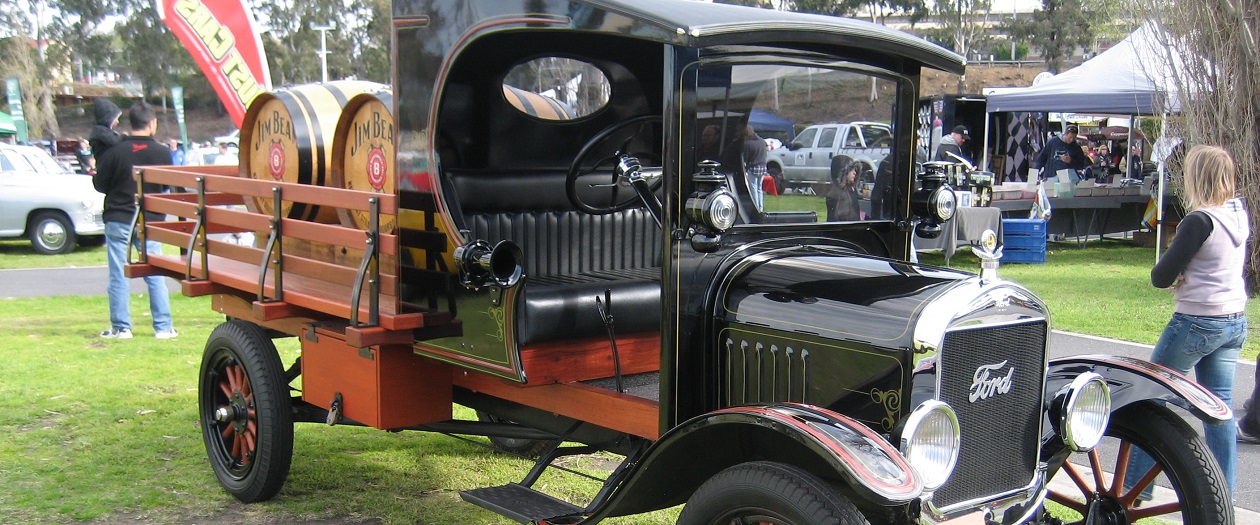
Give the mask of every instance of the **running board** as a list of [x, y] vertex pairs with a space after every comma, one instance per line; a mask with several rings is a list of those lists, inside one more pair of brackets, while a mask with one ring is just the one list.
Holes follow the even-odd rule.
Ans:
[[461, 497], [466, 501], [521, 523], [531, 523], [566, 516], [579, 516], [585, 513], [584, 509], [533, 489], [516, 483], [510, 483], [503, 486], [480, 488], [460, 492]]

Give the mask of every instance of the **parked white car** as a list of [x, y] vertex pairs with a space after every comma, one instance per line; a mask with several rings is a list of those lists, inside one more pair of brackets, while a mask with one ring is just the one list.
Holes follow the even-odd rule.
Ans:
[[69, 253], [78, 244], [100, 246], [104, 241], [103, 205], [104, 195], [96, 191], [89, 176], [74, 173], [55, 161], [46, 150], [35, 147], [0, 144], [0, 238], [28, 238], [39, 253], [50, 254]]

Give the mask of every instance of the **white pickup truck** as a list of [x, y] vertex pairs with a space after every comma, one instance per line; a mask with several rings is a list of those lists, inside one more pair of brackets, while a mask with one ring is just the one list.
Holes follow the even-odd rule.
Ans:
[[802, 188], [820, 184], [826, 184], [851, 161], [858, 161], [863, 165], [859, 175], [859, 187], [874, 183], [874, 175], [880, 163], [890, 153], [891, 129], [887, 123], [862, 122], [820, 124], [807, 127], [784, 147], [774, 149], [768, 153], [767, 170], [774, 178], [779, 189]]

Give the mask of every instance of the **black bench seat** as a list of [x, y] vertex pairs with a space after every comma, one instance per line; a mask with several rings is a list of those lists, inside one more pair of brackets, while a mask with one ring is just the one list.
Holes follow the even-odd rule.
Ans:
[[524, 284], [522, 310], [517, 326], [519, 343], [523, 345], [537, 342], [607, 336], [607, 330], [599, 314], [595, 298], [603, 302], [606, 290], [610, 292], [611, 313], [614, 318], [614, 328], [618, 335], [660, 330], [661, 302], [660, 268], [636, 268], [632, 269], [598, 271], [576, 274], [531, 277], [527, 275]]

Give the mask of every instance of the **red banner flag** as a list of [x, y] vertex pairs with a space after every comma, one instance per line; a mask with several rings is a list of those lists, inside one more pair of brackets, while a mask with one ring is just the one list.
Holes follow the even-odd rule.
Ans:
[[257, 96], [271, 89], [270, 75], [264, 49], [252, 15], [243, 0], [155, 0], [155, 6], [160, 17], [186, 48], [216, 91], [237, 127], [241, 127], [248, 104]]

